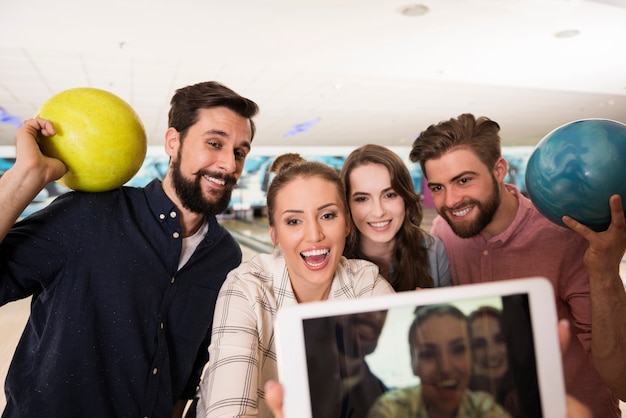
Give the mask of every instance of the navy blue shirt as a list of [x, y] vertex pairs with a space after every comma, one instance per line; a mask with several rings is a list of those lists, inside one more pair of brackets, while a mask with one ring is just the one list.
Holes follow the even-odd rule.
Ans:
[[125, 187], [102, 193], [69, 192], [59, 197], [44, 209], [17, 223], [0, 246], [0, 304], [32, 295], [31, 314], [10, 366], [5, 387], [7, 406], [2, 417], [171, 417], [174, 401], [193, 397], [207, 358], [214, 307], [218, 292], [228, 272], [241, 263], [241, 249], [229, 233], [212, 217], [209, 221], [208, 233], [185, 265], [178, 271], [182, 242], [182, 235], [176, 207], [166, 195], [159, 180], [154, 180], [144, 188]]

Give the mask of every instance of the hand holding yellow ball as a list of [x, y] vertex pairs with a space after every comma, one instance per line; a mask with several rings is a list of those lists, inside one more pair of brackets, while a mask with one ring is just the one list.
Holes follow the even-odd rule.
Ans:
[[38, 111], [36, 116], [51, 121], [56, 131], [55, 135], [48, 137], [40, 137], [40, 148], [45, 155], [59, 159], [65, 164], [69, 171], [57, 181], [62, 185], [75, 190], [97, 192], [112, 190], [126, 183], [137, 173], [143, 163], [147, 150], [147, 138], [142, 122], [134, 110], [123, 100], [110, 92], [94, 88], [75, 88], [60, 92], [45, 102]]

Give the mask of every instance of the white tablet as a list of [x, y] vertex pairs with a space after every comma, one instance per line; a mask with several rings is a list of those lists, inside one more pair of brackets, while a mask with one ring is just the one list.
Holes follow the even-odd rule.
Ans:
[[284, 408], [286, 418], [340, 418], [418, 416], [428, 407], [450, 412], [459, 409], [467, 416], [482, 417], [486, 409], [496, 413], [490, 416], [566, 417], [563, 376], [552, 285], [544, 278], [529, 278], [399, 293], [393, 295], [338, 301], [317, 302], [282, 308], [277, 314], [275, 326], [279, 378], [285, 389]]

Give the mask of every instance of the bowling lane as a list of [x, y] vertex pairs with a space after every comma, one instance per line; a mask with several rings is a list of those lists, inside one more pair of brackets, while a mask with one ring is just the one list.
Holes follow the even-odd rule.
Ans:
[[243, 254], [242, 260], [246, 261], [251, 257], [257, 253], [271, 253], [274, 247], [269, 236], [267, 222], [265, 218], [258, 218], [253, 220], [239, 220], [235, 219], [229, 220], [221, 220], [220, 222], [234, 237], [240, 243]]

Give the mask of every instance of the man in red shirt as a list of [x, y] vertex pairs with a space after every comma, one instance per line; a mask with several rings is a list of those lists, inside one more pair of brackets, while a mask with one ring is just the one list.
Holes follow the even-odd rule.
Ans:
[[439, 215], [433, 222], [431, 232], [442, 239], [447, 249], [453, 282], [463, 284], [537, 276], [547, 277], [553, 283], [558, 317], [570, 320], [574, 338], [563, 356], [566, 391], [587, 405], [597, 417], [621, 417], [617, 397], [626, 398], [626, 357], [623, 350], [626, 345], [626, 295], [619, 273], [619, 264], [626, 248], [626, 224], [620, 196], [613, 196], [610, 201], [613, 222], [607, 231], [596, 233], [567, 216], [563, 221], [570, 229], [560, 227], [545, 218], [515, 186], [504, 183], [508, 162], [502, 157], [498, 123], [484, 117], [476, 119], [472, 114], [465, 114], [429, 127], [415, 141], [410, 155], [411, 161], [420, 163]]

